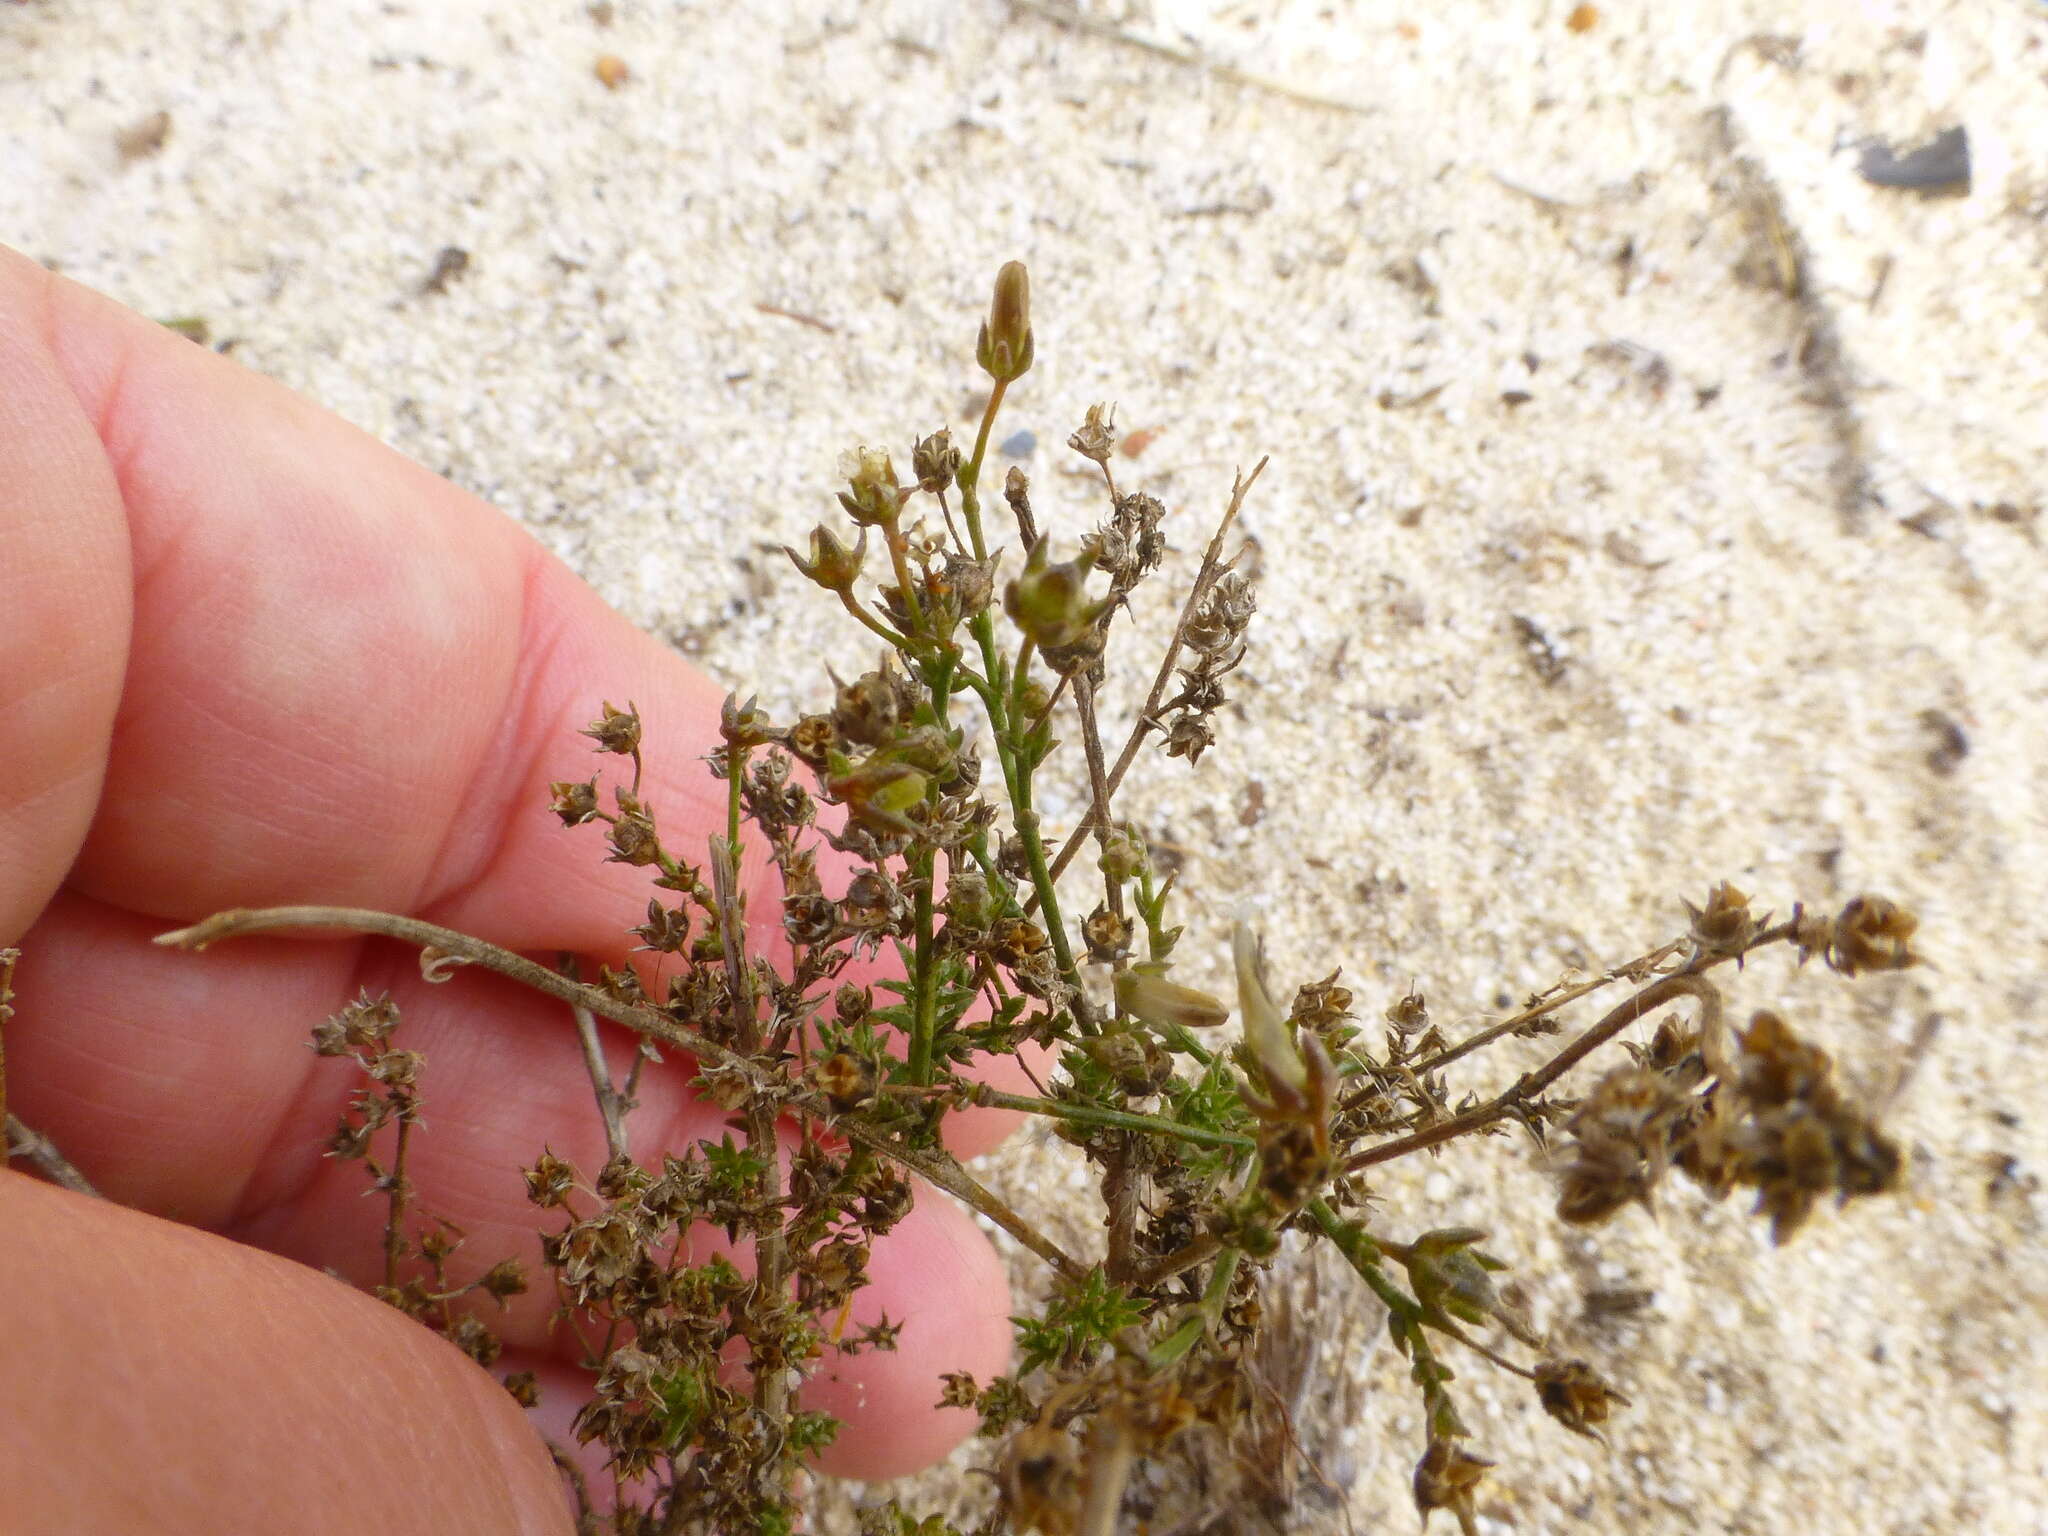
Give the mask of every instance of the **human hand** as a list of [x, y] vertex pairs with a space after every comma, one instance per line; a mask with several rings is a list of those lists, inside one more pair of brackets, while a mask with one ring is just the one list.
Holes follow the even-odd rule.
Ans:
[[[700, 847], [725, 810], [698, 759], [714, 742], [719, 690], [619, 616], [508, 519], [283, 389], [0, 249], [0, 869], [0, 943], [21, 943], [17, 1014], [5, 1039], [9, 1109], [55, 1141], [111, 1201], [98, 1202], [0, 1171], [0, 1478], [19, 1530], [565, 1531], [566, 1507], [542, 1441], [507, 1394], [450, 1345], [309, 1265], [365, 1282], [381, 1277], [382, 1204], [363, 1198], [362, 1169], [320, 1155], [358, 1078], [307, 1050], [308, 1028], [363, 988], [391, 992], [405, 1014], [400, 1045], [425, 1052], [425, 1127], [408, 1165], [424, 1206], [463, 1228], [476, 1267], [538, 1250], [519, 1172], [546, 1145], [587, 1170], [604, 1162], [603, 1136], [566, 1009], [474, 972], [428, 992], [412, 954], [380, 941], [245, 940], [200, 960], [152, 946], [154, 934], [230, 906], [315, 902], [409, 912], [525, 952], [567, 951], [622, 965], [647, 882], [547, 815], [547, 782], [582, 772], [578, 731], [605, 696], [636, 699], [647, 725], [648, 795], [672, 847]], [[926, 1465], [972, 1429], [971, 1414], [934, 1410], [940, 1369], [999, 1372], [1008, 1356], [1007, 1287], [989, 1245], [951, 1202], [927, 1197], [876, 1250], [853, 1320], [906, 1319], [899, 1350], [828, 1363], [804, 1400], [847, 1421], [823, 1469], [876, 1478]], [[539, 1429], [562, 1441], [585, 1378], [546, 1323], [553, 1298], [530, 1293], [490, 1320], [508, 1346], [499, 1370], [535, 1369], [543, 1387]], [[635, 1147], [685, 1147], [724, 1120], [668, 1071], [643, 1079]], [[985, 1150], [1006, 1126], [990, 1116], [955, 1126], [956, 1151]], [[771, 929], [778, 906], [765, 884], [750, 908]]]

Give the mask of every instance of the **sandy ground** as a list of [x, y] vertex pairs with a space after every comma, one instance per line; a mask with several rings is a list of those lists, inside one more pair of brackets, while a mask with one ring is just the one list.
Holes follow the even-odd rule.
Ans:
[[[2048, 557], [2048, 5], [1737, 4], [1561, 6], [1244, 3], [1062, 8], [981, 0], [719, 5], [38, 0], [0, 5], [0, 237], [153, 315], [201, 317], [220, 344], [523, 518], [625, 611], [779, 709], [819, 696], [819, 657], [858, 667], [864, 650], [774, 553], [825, 513], [837, 453], [968, 419], [972, 326], [1000, 260], [1032, 265], [1040, 359], [1007, 423], [1050, 523], [1072, 535], [1098, 513], [1063, 439], [1093, 399], [1156, 437], [1119, 472], [1167, 501], [1184, 573], [1239, 464], [1274, 457], [1247, 515], [1264, 601], [1223, 743], [1193, 772], [1171, 763], [1128, 807], [1186, 853], [1193, 960], [1248, 902], [1288, 983], [1343, 965], [1370, 1011], [1417, 982], [1441, 1023], [1463, 1031], [1566, 970], [1620, 962], [1680, 928], [1679, 901], [1726, 877], [1778, 910], [1882, 888], [1918, 909], [1937, 968], [1848, 986], [1762, 959], [1736, 984], [1736, 1005], [1780, 1004], [1875, 1092], [1930, 1015], [1941, 1034], [1891, 1120], [1913, 1150], [1909, 1197], [1834, 1215], [1779, 1252], [1740, 1208], [1675, 1198], [1591, 1234], [1562, 1233], [1525, 1147], [1505, 1142], [1382, 1185], [1389, 1231], [1474, 1222], [1516, 1266], [1537, 1319], [1636, 1398], [1606, 1453], [1557, 1431], [1511, 1381], [1476, 1365], [1462, 1380], [1478, 1449], [1502, 1463], [1481, 1510], [1488, 1532], [2048, 1533], [2048, 1254], [2039, 1174], [2048, 1162]], [[1305, 1486], [1296, 1529], [1409, 1529], [1418, 1412], [1372, 1312], [1324, 1285], [1300, 1421], [1334, 1494]], [[1865, 140], [1909, 149], [1960, 123], [1974, 162], [1967, 196], [1882, 189], [1857, 174]], [[1050, 1147], [1021, 1143], [988, 1176], [1060, 1220], [1068, 1175]], [[1636, 1313], [1591, 1321], [1587, 1293], [1648, 1291]], [[924, 1492], [972, 1501], [972, 1447]], [[161, 146], [124, 157], [119, 135], [168, 112]], [[615, 91], [594, 75], [605, 53], [631, 70]], [[468, 262], [428, 288], [444, 248]]]

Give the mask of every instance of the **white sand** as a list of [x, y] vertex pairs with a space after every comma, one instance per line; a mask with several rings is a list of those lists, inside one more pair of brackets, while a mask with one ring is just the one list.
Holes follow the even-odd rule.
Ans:
[[[1236, 70], [1193, 65], [997, 3], [620, 4], [608, 29], [572, 3], [0, 3], [0, 237], [154, 315], [203, 315], [217, 341], [523, 518], [620, 606], [779, 709], [818, 695], [817, 655], [857, 665], [864, 650], [773, 552], [823, 516], [839, 450], [967, 421], [972, 327], [1001, 259], [1032, 264], [1040, 358], [1005, 429], [1033, 428], [1040, 518], [1073, 535], [1098, 512], [1061, 440], [1095, 398], [1159, 438], [1120, 472], [1170, 503], [1184, 572], [1238, 465], [1274, 455], [1251, 509], [1265, 602], [1222, 745], [1130, 803], [1156, 834], [1187, 845], [1191, 958], [1249, 901], [1288, 984], [1341, 963], [1373, 1012], [1416, 978], [1443, 1024], [1465, 1030], [1566, 968], [1618, 962], [1677, 931], [1680, 899], [1727, 877], [1778, 909], [1882, 888], [1918, 909], [1937, 969], [1846, 985], [1764, 957], [1734, 987], [1738, 1007], [1778, 1003], [1872, 1085], [1930, 1013], [1943, 1032], [1892, 1122], [1912, 1147], [1912, 1195], [1834, 1215], [1779, 1252], [1740, 1208], [1674, 1198], [1589, 1235], [1562, 1233], [1521, 1143], [1388, 1181], [1387, 1230], [1473, 1221], [1524, 1276], [1536, 1318], [1635, 1397], [1607, 1455], [1548, 1424], [1514, 1382], [1476, 1363], [1461, 1378], [1477, 1449], [1502, 1463], [1482, 1508], [1490, 1532], [2048, 1533], [2048, 1259], [2039, 1176], [2048, 1159], [2048, 726], [2048, 336], [2048, 5], [1603, 4], [1583, 35], [1559, 6], [1162, 3], [1088, 14]], [[1407, 1529], [1418, 1413], [1368, 1308], [1348, 1337], [1326, 1286], [1304, 1426], [1361, 1530]], [[1970, 129], [1975, 190], [1949, 201], [1872, 188], [1855, 171], [1865, 137], [1913, 146], [1954, 122]], [[1620, 1326], [1581, 1323], [1585, 1290], [1648, 1287], [1649, 1308]], [[172, 114], [162, 152], [123, 164], [114, 135], [158, 109]], [[1056, 1191], [1045, 1148], [1022, 1145], [990, 1177]], [[1518, 614], [1549, 636], [1564, 671], [1546, 684], [1512, 623]], [[472, 256], [443, 295], [418, 292], [443, 246]], [[1804, 251], [1807, 303], [1768, 286], [1788, 251]], [[973, 1447], [930, 1488], [974, 1495]], [[1931, 710], [1968, 742], [1944, 772]], [[633, 72], [615, 93], [592, 75], [606, 52]], [[1462, 1080], [1485, 1091], [1535, 1050]], [[1305, 1498], [1300, 1529], [1345, 1528]]]

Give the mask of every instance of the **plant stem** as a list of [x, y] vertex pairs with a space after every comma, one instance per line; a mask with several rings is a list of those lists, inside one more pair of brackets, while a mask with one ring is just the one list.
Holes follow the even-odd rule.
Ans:
[[585, 1006], [571, 1005], [586, 1066], [605, 1129], [609, 1156], [614, 1159], [623, 1159], [629, 1156], [629, 1145], [624, 1121], [625, 1097], [614, 1087], [603, 1053], [595, 1017]]
[[1115, 1536], [1122, 1498], [1136, 1456], [1130, 1432], [1113, 1412], [1106, 1411], [1095, 1414], [1083, 1458], [1086, 1469], [1082, 1508], [1074, 1530], [1076, 1536]]
[[1439, 1123], [1353, 1155], [1342, 1167], [1346, 1174], [1449, 1141], [1486, 1126], [1522, 1106], [1624, 1028], [1677, 997], [1688, 994], [1699, 998], [1703, 1007], [1703, 1037], [1720, 1029], [1721, 1014], [1718, 990], [1696, 973], [1682, 972], [1662, 978], [1621, 1003], [1538, 1070], [1526, 1075], [1493, 1099]]
[[11, 1113], [4, 1117], [4, 1157], [0, 1157], [0, 1164], [17, 1157], [27, 1161], [53, 1183], [79, 1194], [102, 1198], [99, 1191], [69, 1161], [49, 1138], [31, 1128]]
[[997, 381], [985, 407], [971, 458], [958, 475], [957, 480], [961, 495], [963, 517], [967, 524], [974, 558], [978, 561], [987, 559], [987, 550], [980, 516], [979, 481], [993, 425], [1000, 410], [1008, 387], [1008, 381]]
[[[1195, 579], [1184, 602], [1160, 668], [1123, 749], [1108, 776], [1108, 790], [1113, 795], [1137, 753], [1146, 732], [1154, 727], [1154, 719], [1182, 648], [1188, 626], [1197, 607], [1223, 570], [1222, 545], [1248, 494], [1270, 460], [1263, 456], [1249, 477], [1238, 475], [1225, 511], [1207, 547]], [[1053, 879], [1065, 871], [1091, 827], [1088, 820], [1071, 833], [1052, 865]]]
[[1188, 1125], [1165, 1117], [1103, 1107], [1095, 1104], [1017, 1095], [982, 1086], [974, 1091], [973, 1101], [976, 1105], [1000, 1108], [1083, 1124], [1171, 1138], [1199, 1145], [1220, 1147], [1247, 1152], [1256, 1150], [1256, 1142], [1245, 1136]]
[[928, 1087], [932, 1082], [934, 1045], [937, 1029], [936, 945], [934, 935], [934, 881], [937, 860], [929, 849], [914, 852], [909, 862], [917, 886], [914, 905], [915, 930], [912, 975], [912, 1006], [907, 1055], [909, 1081], [916, 1087]]
[[[1095, 706], [1094, 686], [1085, 667], [1073, 673], [1076, 714], [1079, 722], [1091, 787], [1094, 828], [1099, 845], [1106, 854], [1112, 833], [1111, 812], [1111, 790], [1107, 780]], [[1124, 914], [1122, 883], [1105, 869], [1104, 878], [1107, 909], [1120, 919]]]
[[1628, 964], [1611, 969], [1600, 977], [1545, 998], [1513, 1015], [1422, 1061], [1408, 1064], [1410, 1070], [1421, 1076], [1438, 1070], [1504, 1036], [1512, 1034], [1535, 1020], [1623, 979], [1642, 976], [1685, 945], [1681, 939], [1661, 947]]
[[7, 1124], [7, 1085], [4, 1043], [6, 1028], [14, 1015], [12, 981], [21, 952], [16, 946], [0, 948], [0, 1125]]
[[823, 1104], [760, 1068], [757, 1063], [683, 1026], [650, 1005], [624, 1003], [595, 988], [575, 982], [523, 956], [458, 931], [405, 916], [372, 910], [322, 906], [300, 906], [263, 909], [229, 909], [188, 927], [156, 936], [155, 944], [195, 951], [226, 939], [287, 929], [330, 928], [384, 936], [475, 964], [569, 1004], [587, 1007], [592, 1013], [742, 1076], [757, 1093], [780, 1096], [785, 1108], [835, 1128], [837, 1133], [914, 1173], [983, 1214], [1069, 1279], [1081, 1280], [1090, 1267], [1080, 1263], [968, 1174], [950, 1154], [923, 1152], [904, 1147], [848, 1118], [833, 1117]]
[[389, 1188], [388, 1212], [384, 1240], [385, 1257], [384, 1284], [387, 1290], [396, 1291], [398, 1283], [398, 1265], [405, 1246], [403, 1220], [411, 1195], [405, 1172], [413, 1116], [403, 1104], [397, 1117], [397, 1129], [393, 1164], [386, 1176]]

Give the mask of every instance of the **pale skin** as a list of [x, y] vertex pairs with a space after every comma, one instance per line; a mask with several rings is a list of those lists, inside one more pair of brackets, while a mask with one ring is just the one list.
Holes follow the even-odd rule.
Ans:
[[[541, 1272], [519, 1171], [546, 1144], [587, 1171], [603, 1163], [604, 1138], [568, 1009], [473, 972], [428, 988], [408, 952], [384, 940], [254, 938], [195, 956], [153, 947], [150, 937], [227, 907], [317, 902], [411, 913], [521, 951], [622, 963], [650, 892], [644, 871], [603, 863], [601, 835], [548, 817], [546, 784], [606, 766], [576, 734], [605, 698], [636, 701], [647, 724], [648, 792], [670, 847], [686, 855], [723, 823], [723, 795], [697, 760], [714, 741], [719, 688], [621, 618], [507, 518], [282, 388], [0, 248], [0, 944], [20, 944], [17, 1014], [5, 1037], [8, 1109], [59, 1146], [108, 1200], [0, 1171], [0, 1485], [22, 1530], [567, 1531], [570, 1517], [540, 1435], [565, 1440], [580, 1378], [539, 1287], [496, 1319], [507, 1353], [492, 1374], [321, 1268], [363, 1283], [381, 1277], [382, 1204], [363, 1196], [362, 1167], [320, 1156], [353, 1083], [347, 1065], [312, 1055], [307, 1030], [363, 987], [392, 991], [405, 1014], [400, 1043], [426, 1053], [425, 1120], [411, 1167], [423, 1203], [466, 1229], [475, 1270], [517, 1253]], [[853, 1318], [905, 1320], [900, 1352], [830, 1362], [805, 1399], [848, 1420], [826, 1470], [875, 1478], [927, 1465], [972, 1429], [971, 1414], [934, 1409], [942, 1369], [993, 1375], [1008, 1359], [1007, 1290], [994, 1253], [956, 1205], [928, 1194], [878, 1250]], [[658, 1071], [645, 1079], [631, 1134], [643, 1156], [717, 1133], [722, 1116]], [[550, 1405], [528, 1416], [492, 1378], [534, 1368]], [[954, 1124], [956, 1151], [986, 1150], [1009, 1124], [991, 1113]], [[755, 869], [756, 931], [769, 943], [777, 902]]]

